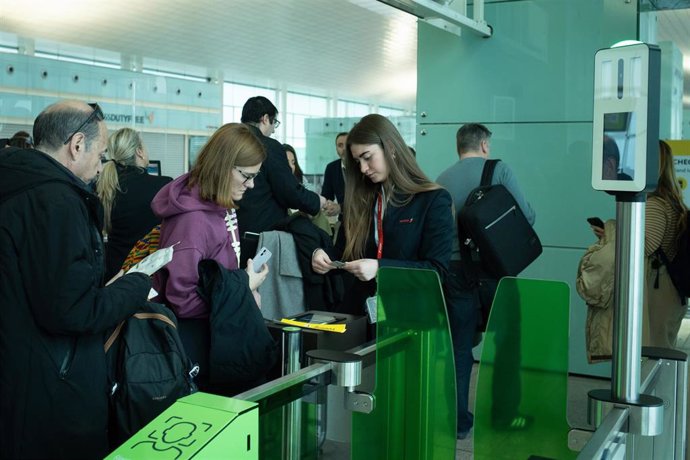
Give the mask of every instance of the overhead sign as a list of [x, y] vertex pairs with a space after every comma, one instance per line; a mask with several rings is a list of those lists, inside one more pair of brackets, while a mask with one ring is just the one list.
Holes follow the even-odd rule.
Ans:
[[686, 206], [690, 206], [690, 141], [686, 140], [667, 140], [667, 142], [671, 148], [674, 157], [675, 171], [677, 178], [681, 186], [684, 201]]

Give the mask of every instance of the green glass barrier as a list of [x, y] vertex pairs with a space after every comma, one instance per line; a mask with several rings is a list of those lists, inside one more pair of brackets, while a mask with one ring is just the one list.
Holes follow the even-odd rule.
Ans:
[[370, 414], [353, 413], [351, 456], [352, 460], [367, 459], [454, 459], [456, 443], [456, 411], [455, 374], [452, 347], [444, 300], [438, 276], [435, 271], [397, 268], [380, 268], [377, 277], [378, 288], [375, 408]]
[[[318, 459], [318, 451], [316, 425], [316, 404], [306, 403], [298, 399], [294, 405], [287, 404], [259, 412], [259, 451], [261, 460], [278, 460], [294, 458], [291, 454], [291, 443], [298, 442], [299, 459]], [[292, 411], [297, 411], [297, 423], [292, 428], [288, 428], [289, 422], [294, 423], [295, 415]], [[270, 403], [266, 401], [260, 401], [260, 408], [263, 403]]]
[[325, 404], [325, 397], [318, 393], [325, 390], [326, 382], [318, 378], [313, 380], [313, 384], [296, 383], [282, 386], [267, 396], [251, 400], [258, 404], [259, 411], [259, 452], [261, 460], [279, 460], [291, 458], [310, 459], [318, 459], [317, 418], [317, 403]]
[[576, 458], [576, 454], [567, 448], [567, 435], [569, 428], [566, 418], [567, 393], [569, 305], [569, 289], [567, 284], [562, 282], [511, 278], [503, 278], [499, 284], [484, 339], [477, 383], [474, 435], [474, 458], [478, 460], [527, 459], [531, 456], [558, 459]]

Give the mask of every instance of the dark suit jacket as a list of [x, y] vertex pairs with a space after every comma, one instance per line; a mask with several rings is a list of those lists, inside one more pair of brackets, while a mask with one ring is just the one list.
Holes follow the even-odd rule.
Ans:
[[322, 195], [327, 199], [332, 200], [336, 199], [341, 206], [341, 210], [344, 202], [345, 183], [340, 158], [328, 164], [325, 170], [322, 191]]
[[[383, 224], [384, 243], [382, 257], [379, 261], [379, 267], [400, 267], [436, 270], [443, 281], [449, 268], [450, 259], [454, 235], [453, 228], [453, 204], [449, 193], [444, 189], [438, 189], [429, 192], [417, 193], [407, 205], [396, 207], [389, 204], [384, 215]], [[365, 282], [355, 280], [351, 289], [346, 290], [346, 298], [340, 311], [362, 314], [365, 298], [376, 294], [376, 280]], [[377, 249], [374, 237], [373, 219], [365, 251], [365, 258], [376, 258]], [[344, 245], [344, 238], [339, 238], [335, 251], [331, 255], [339, 259]], [[345, 233], [339, 231], [339, 236]]]
[[297, 209], [312, 215], [317, 214], [320, 209], [320, 202], [319, 195], [306, 189], [293, 175], [288, 163], [285, 151], [279, 142], [262, 134], [258, 128], [248, 125], [250, 130], [260, 139], [266, 149], [267, 157], [261, 166], [260, 173], [254, 180], [254, 188], [246, 191], [237, 211], [240, 234], [244, 235], [246, 231], [259, 233], [271, 229], [275, 224], [288, 216], [288, 209]]

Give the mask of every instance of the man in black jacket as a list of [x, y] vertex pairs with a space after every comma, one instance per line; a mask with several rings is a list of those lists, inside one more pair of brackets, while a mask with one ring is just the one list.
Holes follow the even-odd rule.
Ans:
[[35, 119], [34, 130], [36, 149], [7, 149], [0, 158], [0, 303], [2, 320], [0, 326], [0, 449], [2, 458], [102, 458], [107, 452], [108, 389], [104, 351], [104, 333], [135, 312], [145, 301], [150, 288], [149, 277], [140, 273], [126, 275], [103, 288], [104, 261], [101, 234], [103, 211], [98, 199], [88, 186], [101, 169], [101, 159], [106, 150], [107, 132], [100, 107], [75, 101], [63, 101], [49, 106]]
[[347, 136], [348, 132], [339, 132], [336, 137], [335, 142], [338, 159], [328, 164], [325, 169], [323, 182], [322, 193], [327, 200], [336, 200], [338, 205], [334, 207], [332, 215], [338, 214], [342, 217], [341, 213], [343, 208], [345, 188], [343, 155], [344, 156], [346, 152]]
[[237, 209], [240, 234], [242, 235], [242, 249], [243, 259], [254, 256], [257, 242], [244, 239], [245, 232], [259, 233], [270, 229], [276, 224], [288, 216], [288, 209], [297, 209], [311, 215], [317, 214], [326, 204], [326, 198], [306, 189], [295, 177], [290, 169], [285, 151], [280, 143], [270, 137], [280, 123], [277, 119], [278, 109], [264, 96], [256, 96], [247, 100], [243, 108], [241, 121], [249, 126], [265, 147], [267, 156], [261, 167], [260, 172], [254, 179], [254, 188], [247, 190]]

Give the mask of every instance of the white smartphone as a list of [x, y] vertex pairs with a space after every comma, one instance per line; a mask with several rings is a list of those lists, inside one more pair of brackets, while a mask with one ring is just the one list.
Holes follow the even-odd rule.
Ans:
[[260, 272], [262, 267], [270, 258], [272, 254], [266, 247], [262, 247], [257, 253], [253, 259], [253, 267], [255, 272], [258, 273]]

